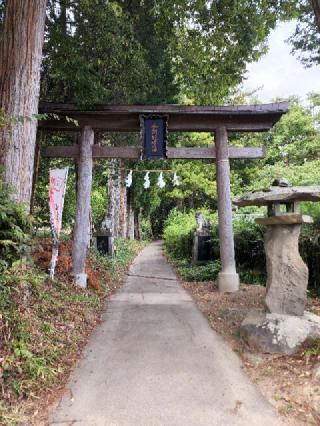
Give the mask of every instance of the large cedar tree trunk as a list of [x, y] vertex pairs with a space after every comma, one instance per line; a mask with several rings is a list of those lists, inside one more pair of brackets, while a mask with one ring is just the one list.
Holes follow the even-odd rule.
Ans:
[[125, 173], [124, 164], [122, 160], [120, 163], [120, 177], [121, 175], [120, 184], [120, 197], [119, 228], [119, 236], [126, 238], [127, 234], [127, 190], [125, 182], [126, 175]]
[[135, 217], [133, 203], [133, 193], [132, 188], [128, 188], [127, 199], [127, 238], [131, 240], [134, 240], [134, 233], [135, 225], [134, 227], [135, 221]]
[[119, 160], [114, 159], [110, 161], [110, 167], [108, 183], [108, 211], [107, 215], [110, 219], [112, 236], [116, 238], [119, 236], [120, 218], [119, 214], [120, 210], [120, 199], [121, 185], [119, 173]]
[[318, 27], [319, 32], [320, 30], [320, 0], [312, 0], [312, 4], [315, 15], [316, 22]]
[[[46, 6], [47, 0], [7, 0], [4, 23], [0, 43], [0, 109], [9, 117], [25, 116], [29, 117], [37, 113], [38, 107], [40, 79], [40, 71], [44, 33]], [[10, 128], [0, 128], [0, 164], [4, 170], [4, 180], [15, 190], [13, 196], [15, 200], [26, 203], [29, 209], [31, 196], [37, 124], [36, 120], [25, 120], [24, 123], [15, 124]]]

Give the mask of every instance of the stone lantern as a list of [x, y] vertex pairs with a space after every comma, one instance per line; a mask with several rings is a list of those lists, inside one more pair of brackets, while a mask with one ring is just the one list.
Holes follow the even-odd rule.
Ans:
[[106, 255], [113, 256], [115, 251], [114, 243], [114, 239], [112, 235], [112, 231], [111, 220], [105, 216], [97, 222], [96, 226], [96, 230], [93, 237], [93, 243], [94, 247], [102, 253]]
[[192, 253], [192, 264], [201, 264], [210, 261], [212, 258], [212, 248], [211, 244], [212, 236], [212, 223], [204, 217], [204, 215], [199, 211], [196, 215], [197, 229], [194, 234]]
[[267, 206], [267, 217], [256, 219], [256, 223], [266, 226], [264, 242], [266, 257], [267, 281], [266, 286], [265, 311], [251, 311], [241, 326], [241, 335], [249, 345], [265, 352], [284, 353], [294, 353], [307, 338], [320, 337], [320, 317], [304, 311], [307, 297], [308, 270], [299, 253], [299, 237], [302, 224], [314, 222], [310, 216], [302, 215], [300, 211], [300, 201], [320, 201], [320, 187], [292, 187], [284, 180], [277, 180], [270, 189], [252, 192], [234, 200], [234, 204], [239, 207], [250, 206]]

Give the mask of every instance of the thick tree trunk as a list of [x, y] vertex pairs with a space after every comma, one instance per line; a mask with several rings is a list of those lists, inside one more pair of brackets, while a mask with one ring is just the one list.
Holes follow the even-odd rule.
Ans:
[[134, 236], [136, 240], [141, 240], [141, 231], [140, 220], [142, 212], [142, 211], [141, 207], [138, 212], [137, 210], [134, 215]]
[[312, 5], [315, 15], [316, 22], [318, 27], [319, 32], [320, 30], [320, 0], [312, 0]]
[[125, 170], [123, 166], [123, 161], [120, 161], [120, 198], [119, 231], [119, 236], [126, 238], [127, 234], [127, 189], [125, 183]]
[[[0, 108], [9, 119], [19, 116], [31, 117], [37, 113], [38, 106], [40, 79], [40, 71], [44, 33], [46, 5], [47, 0], [7, 0], [2, 36], [0, 42]], [[34, 118], [32, 121], [26, 120], [22, 123], [14, 124], [10, 127], [0, 128], [0, 164], [4, 169], [4, 179], [12, 188], [14, 192], [13, 196], [15, 200], [26, 203], [29, 209], [31, 197], [37, 122]]]
[[127, 219], [128, 223], [127, 228], [127, 238], [131, 240], [134, 240], [134, 230], [135, 226], [133, 202], [133, 198], [132, 189], [130, 189], [128, 190], [127, 199], [128, 202], [127, 207]]
[[110, 165], [110, 170], [108, 182], [108, 215], [107, 215], [110, 219], [112, 236], [116, 238], [119, 234], [120, 214], [119, 216], [120, 208], [120, 187], [119, 164], [119, 160], [111, 160]]

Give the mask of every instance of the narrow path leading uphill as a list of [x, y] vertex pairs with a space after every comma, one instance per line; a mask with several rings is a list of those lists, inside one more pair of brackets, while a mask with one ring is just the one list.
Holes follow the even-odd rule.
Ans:
[[211, 328], [190, 297], [180, 286], [172, 269], [162, 254], [162, 243], [156, 242], [149, 245], [136, 259], [129, 272], [125, 285], [109, 301], [102, 323], [94, 332], [86, 348], [83, 358], [72, 375], [62, 400], [50, 420], [50, 425], [123, 426], [135, 426], [244, 425], [274, 426], [282, 424], [274, 410], [244, 374], [238, 357]]

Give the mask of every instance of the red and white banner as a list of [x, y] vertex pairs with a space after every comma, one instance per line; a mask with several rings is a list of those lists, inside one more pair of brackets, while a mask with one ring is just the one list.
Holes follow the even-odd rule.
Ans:
[[52, 258], [50, 266], [50, 277], [53, 278], [54, 274], [55, 267], [58, 257], [59, 237], [62, 225], [62, 217], [66, 188], [68, 173], [68, 167], [63, 169], [50, 169], [49, 174], [49, 203], [50, 221], [51, 229], [53, 237], [53, 243]]

